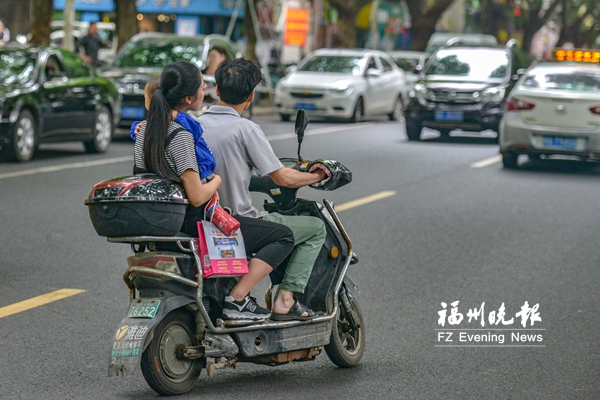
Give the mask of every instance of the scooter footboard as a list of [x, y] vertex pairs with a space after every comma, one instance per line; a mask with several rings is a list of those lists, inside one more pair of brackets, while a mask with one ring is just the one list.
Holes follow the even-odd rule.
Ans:
[[295, 350], [304, 349], [326, 345], [329, 343], [331, 331], [331, 321], [326, 321], [318, 323], [302, 325], [280, 329], [272, 329], [237, 332], [233, 334], [243, 356], [249, 358], [272, 354], [287, 352]]
[[133, 374], [140, 363], [142, 354], [149, 344], [153, 337], [153, 328], [167, 315], [174, 310], [195, 302], [194, 300], [181, 296], [156, 299], [136, 299], [132, 301], [129, 311], [139, 302], [148, 301], [160, 301], [157, 309], [148, 311], [148, 315], [154, 317], [132, 317], [130, 312], [121, 322], [115, 332], [112, 345], [111, 353], [109, 357], [108, 376]]

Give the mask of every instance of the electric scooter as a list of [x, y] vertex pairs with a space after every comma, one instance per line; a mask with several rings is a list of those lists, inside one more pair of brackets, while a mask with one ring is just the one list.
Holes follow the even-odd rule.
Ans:
[[[128, 267], [123, 276], [130, 293], [128, 312], [115, 331], [108, 365], [109, 375], [129, 374], [140, 368], [145, 379], [151, 388], [161, 395], [177, 395], [190, 391], [198, 381], [204, 367], [210, 377], [217, 369], [235, 367], [237, 363], [246, 362], [275, 366], [297, 361], [313, 360], [325, 350], [331, 361], [339, 367], [347, 368], [357, 365], [362, 358], [365, 347], [365, 324], [356, 296], [356, 286], [347, 275], [349, 265], [359, 263], [351, 241], [331, 203], [298, 198], [296, 189], [281, 187], [275, 184], [269, 176], [252, 176], [250, 190], [267, 194], [273, 201], [265, 201], [264, 210], [290, 215], [309, 215], [322, 219], [326, 226], [327, 234], [304, 293], [299, 300], [319, 315], [308, 321], [293, 320], [289, 321], [229, 321], [222, 318], [223, 300], [237, 281], [233, 278], [203, 278], [201, 270], [202, 261], [197, 238], [180, 233], [169, 236], [108, 236], [108, 242], [130, 244], [134, 254], [128, 258]], [[300, 157], [300, 148], [308, 120], [305, 111], [299, 110], [295, 128], [298, 139], [298, 159], [282, 159], [284, 165], [301, 170], [308, 170], [310, 164]], [[274, 287], [270, 285], [264, 297], [268, 309], [272, 304]], [[103, 193], [118, 192], [122, 189], [105, 188]], [[335, 181], [330, 183], [326, 190], [337, 189]]]

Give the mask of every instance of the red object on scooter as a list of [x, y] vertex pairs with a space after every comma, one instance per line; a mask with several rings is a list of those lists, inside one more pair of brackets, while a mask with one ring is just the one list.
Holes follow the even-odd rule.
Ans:
[[218, 200], [215, 194], [207, 204], [205, 209], [205, 213], [208, 219], [216, 226], [227, 235], [230, 236], [234, 234], [240, 226], [240, 222], [232, 216], [218, 204]]

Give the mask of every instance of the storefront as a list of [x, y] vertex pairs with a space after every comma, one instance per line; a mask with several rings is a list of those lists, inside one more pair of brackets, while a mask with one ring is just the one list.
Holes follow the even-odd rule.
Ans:
[[[190, 35], [216, 33], [225, 34], [236, 5], [236, 0], [137, 0], [138, 20], [138, 25], [140, 32], [153, 31]], [[119, 0], [74, 0], [74, 6], [76, 14], [76, 20], [87, 21], [102, 21], [109, 22], [115, 20], [115, 7], [114, 2]], [[241, 36], [241, 28], [244, 11], [243, 7], [239, 12], [233, 35], [234, 40]], [[62, 12], [65, 6], [65, 0], [53, 0], [56, 14], [54, 19], [62, 19]]]

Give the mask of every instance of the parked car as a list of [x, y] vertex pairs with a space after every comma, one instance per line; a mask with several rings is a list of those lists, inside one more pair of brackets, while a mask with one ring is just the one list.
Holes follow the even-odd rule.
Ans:
[[297, 68], [278, 82], [275, 93], [275, 106], [282, 120], [286, 121], [299, 109], [304, 109], [309, 114], [325, 117], [345, 118], [358, 123], [364, 115], [387, 114], [393, 121], [402, 118], [403, 105], [402, 94], [406, 86], [406, 81], [404, 73], [385, 52], [374, 50], [352, 49], [320, 49], [310, 54], [299, 63]]
[[119, 52], [113, 62], [99, 70], [100, 75], [117, 81], [119, 91], [123, 97], [123, 103], [120, 126], [129, 127], [134, 120], [143, 120], [146, 116], [146, 110], [144, 104], [144, 90], [146, 82], [152, 77], [160, 74], [167, 65], [177, 61], [186, 61], [194, 63], [201, 69], [205, 68], [209, 51], [212, 46], [217, 45], [226, 48], [232, 57], [239, 55], [235, 44], [225, 36], [219, 35], [212, 35], [187, 37], [158, 33], [143, 33], [134, 36]]
[[38, 145], [46, 142], [83, 141], [87, 152], [101, 153], [107, 150], [112, 140], [114, 127], [119, 119], [121, 111], [120, 96], [115, 84], [110, 80], [100, 77], [75, 53], [61, 49], [42, 47], [28, 47], [17, 45], [7, 45], [0, 48], [0, 102], [1, 106], [0, 127], [0, 151], [3, 156], [15, 161], [27, 161], [31, 159]]
[[408, 95], [409, 91], [414, 85], [418, 79], [418, 74], [425, 64], [430, 54], [425, 52], [402, 50], [397, 50], [395, 51], [387, 51], [388, 55], [391, 57], [398, 67], [404, 71], [407, 85], [406, 93], [403, 96], [406, 103], [409, 97]]
[[[112, 22], [97, 22], [96, 25], [98, 29], [98, 35], [103, 39], [110, 43], [110, 47], [106, 48], [100, 48], [98, 51], [98, 60], [105, 62], [110, 62], [116, 55], [118, 46], [118, 42], [116, 32], [116, 24]], [[64, 29], [64, 21], [51, 21], [50, 47], [62, 47], [65, 34]], [[78, 41], [88, 33], [89, 26], [89, 22], [77, 21], [73, 21], [72, 31], [74, 38], [76, 52], [78, 52]]]
[[585, 160], [600, 160], [600, 68], [597, 64], [571, 65], [546, 63], [537, 65], [528, 70], [512, 91], [507, 101], [507, 110], [502, 119], [500, 126], [500, 151], [502, 155], [503, 165], [507, 168], [517, 168], [519, 154], [525, 154], [532, 158], [559, 155], [575, 156]]
[[504, 112], [505, 99], [527, 65], [523, 63], [515, 42], [511, 42], [504, 46], [469, 46], [458, 41], [442, 47], [432, 54], [413, 89], [409, 92], [410, 100], [405, 109], [406, 134], [409, 140], [419, 140], [423, 126], [438, 130], [442, 136], [448, 136], [451, 131], [457, 129], [478, 132], [490, 129], [497, 132], [500, 120]]
[[432, 53], [439, 48], [443, 46], [451, 39], [455, 38], [459, 39], [463, 44], [473, 46], [497, 46], [498, 42], [495, 36], [487, 34], [465, 33], [436, 32], [432, 34], [426, 46], [425, 52]]

